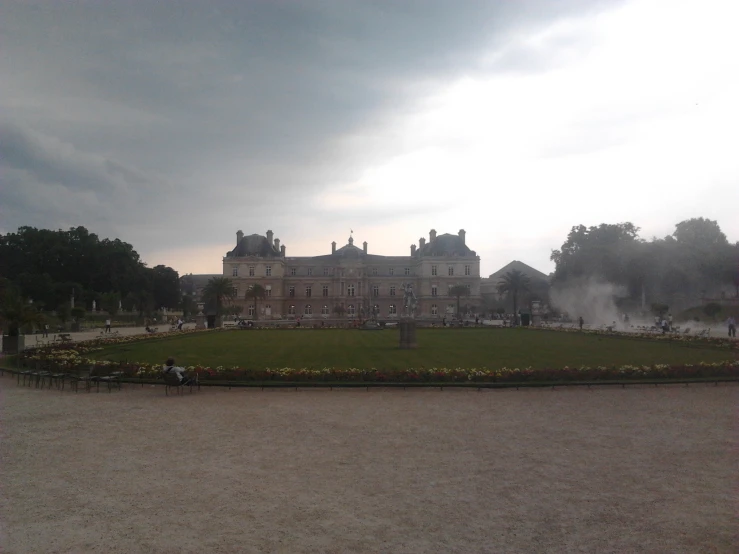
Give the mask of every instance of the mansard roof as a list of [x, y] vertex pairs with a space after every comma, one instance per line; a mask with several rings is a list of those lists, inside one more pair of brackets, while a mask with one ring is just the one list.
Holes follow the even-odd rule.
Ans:
[[466, 246], [465, 242], [460, 236], [446, 233], [439, 235], [433, 240], [417, 250], [417, 255], [424, 256], [475, 256], [476, 253]]
[[258, 234], [252, 234], [242, 238], [234, 249], [226, 254], [226, 257], [238, 257], [255, 256], [268, 258], [271, 257], [280, 257], [281, 253], [274, 245], [270, 243], [266, 237]]

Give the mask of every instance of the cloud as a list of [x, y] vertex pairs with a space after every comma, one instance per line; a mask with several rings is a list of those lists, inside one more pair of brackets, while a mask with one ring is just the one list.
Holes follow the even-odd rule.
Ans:
[[[588, 205], [589, 181], [603, 162], [623, 170], [632, 158], [645, 165], [644, 174], [660, 173], [634, 154], [638, 132], [656, 141], [664, 136], [649, 127], [656, 122], [668, 128], [685, 113], [681, 101], [715, 81], [716, 65], [680, 37], [689, 23], [712, 48], [719, 49], [728, 17], [719, 18], [712, 36], [702, 20], [680, 1], [668, 18], [652, 1], [524, 0], [513, 2], [384, 1], [242, 2], [238, 1], [151, 3], [80, 0], [73, 2], [1, 0], [0, 114], [0, 231], [30, 223], [50, 227], [85, 224], [101, 235], [110, 233], [130, 242], [146, 257], [192, 250], [199, 260], [212, 246], [215, 266], [236, 229], [257, 233], [273, 227], [286, 244], [328, 244], [352, 227], [371, 229], [381, 237], [366, 237], [377, 251], [406, 251], [409, 240], [433, 227], [467, 228], [474, 247], [487, 261], [517, 244], [535, 257], [562, 242], [558, 233], [586, 217], [605, 217], [602, 209]], [[670, 49], [680, 45], [680, 54], [698, 74], [691, 92], [669, 58]], [[546, 229], [530, 226], [518, 243], [514, 231], [523, 208], [537, 211], [537, 221], [553, 221]], [[584, 194], [585, 204], [563, 206], [560, 199]], [[714, 182], [727, 179], [726, 161]], [[681, 94], [665, 95], [664, 81]], [[507, 244], [496, 244], [503, 228]], [[714, 126], [690, 126], [710, 133]], [[709, 116], [715, 122], [724, 105]], [[715, 14], [717, 1], [705, 9]]]

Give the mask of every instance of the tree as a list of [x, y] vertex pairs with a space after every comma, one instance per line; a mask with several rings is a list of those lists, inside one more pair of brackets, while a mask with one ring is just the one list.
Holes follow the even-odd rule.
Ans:
[[245, 298], [253, 299], [254, 303], [254, 318], [258, 319], [258, 313], [257, 299], [266, 299], [266, 290], [261, 284], [255, 283], [250, 286], [247, 290], [245, 294]]
[[69, 302], [63, 302], [58, 305], [55, 311], [57, 317], [63, 326], [70, 319], [71, 315], [71, 308]]
[[559, 250], [553, 250], [550, 259], [556, 263], [555, 280], [561, 281], [574, 277], [595, 275], [614, 283], [623, 284], [628, 270], [628, 254], [639, 241], [638, 233], [639, 229], [630, 222], [615, 224], [604, 224], [587, 228], [583, 225], [572, 227], [566, 241]]
[[142, 289], [131, 293], [127, 297], [125, 303], [131, 307], [137, 309], [139, 317], [148, 316], [153, 312], [155, 306], [152, 294], [147, 289]]
[[183, 317], [187, 317], [195, 311], [197, 307], [197, 304], [189, 294], [182, 295], [181, 305], [183, 313]]
[[20, 335], [21, 329], [27, 325], [36, 324], [40, 323], [39, 314], [21, 295], [15, 287], [9, 287], [4, 290], [0, 303], [0, 320], [9, 337], [16, 337]]
[[120, 294], [116, 292], [112, 292], [103, 294], [101, 300], [101, 308], [106, 312], [113, 318], [118, 312], [121, 300]]
[[683, 221], [677, 224], [673, 236], [679, 244], [704, 250], [728, 245], [727, 237], [721, 230], [717, 222], [700, 217]]
[[224, 308], [224, 311], [226, 315], [239, 316], [242, 312], [242, 308], [241, 306], [237, 304], [233, 304]]
[[457, 317], [460, 318], [460, 296], [465, 296], [466, 297], [470, 295], [470, 291], [468, 287], [464, 285], [458, 284], [453, 286], [449, 290], [449, 295], [455, 297], [456, 297], [456, 308]]
[[513, 303], [514, 317], [517, 324], [518, 321], [518, 298], [520, 293], [525, 292], [529, 290], [530, 281], [529, 277], [520, 271], [516, 270], [512, 270], [503, 275], [499, 281], [497, 286], [499, 294], [504, 294], [509, 295], [512, 299]]
[[722, 308], [720, 304], [712, 302], [705, 305], [703, 309], [704, 313], [711, 318], [715, 318], [716, 315], [721, 312]]
[[[100, 304], [101, 294], [119, 292], [124, 299], [133, 294], [133, 301], [129, 303], [137, 305], [141, 314], [150, 313], [154, 306], [173, 308], [180, 302], [178, 273], [171, 268], [160, 265], [152, 269], [147, 268], [131, 245], [116, 239], [101, 239], [83, 227], [79, 226], [65, 230], [49, 230], [30, 227], [20, 227], [16, 233], [0, 234], [0, 274], [10, 279], [20, 290], [22, 296], [33, 299], [36, 305], [40, 300], [47, 306], [52, 307], [68, 301], [74, 289], [76, 301], [89, 307], [94, 299]], [[149, 298], [143, 299], [145, 293]]]
[[223, 277], [214, 277], [209, 280], [203, 290], [203, 301], [207, 303], [213, 303], [215, 307], [216, 316], [222, 315], [224, 307], [232, 302], [236, 295], [236, 290], [231, 279]]
[[669, 307], [667, 304], [659, 303], [654, 303], [651, 305], [651, 309], [654, 315], [661, 317], [665, 315], [669, 311]]
[[86, 313], [85, 309], [79, 306], [75, 307], [71, 309], [71, 314], [77, 323], [78, 322], [85, 317]]
[[150, 272], [151, 284], [154, 301], [156, 307], [176, 308], [180, 297], [180, 281], [178, 272], [171, 268], [163, 265], [156, 265]]
[[334, 306], [333, 311], [338, 317], [343, 317], [346, 312], [346, 308], [342, 305], [341, 304]]

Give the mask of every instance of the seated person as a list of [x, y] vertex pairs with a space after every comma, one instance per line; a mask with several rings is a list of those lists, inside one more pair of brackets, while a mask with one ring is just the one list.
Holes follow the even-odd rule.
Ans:
[[181, 385], [189, 385], [195, 381], [187, 376], [184, 368], [182, 367], [174, 366], [175, 362], [174, 358], [168, 358], [165, 363], [163, 369], [163, 373], [172, 373], [176, 374], [179, 380]]

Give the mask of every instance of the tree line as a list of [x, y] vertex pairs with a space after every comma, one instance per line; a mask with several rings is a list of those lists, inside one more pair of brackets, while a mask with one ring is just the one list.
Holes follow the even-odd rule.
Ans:
[[625, 299], [642, 305], [667, 304], [687, 307], [707, 298], [739, 297], [739, 241], [731, 244], [716, 221], [700, 217], [683, 221], [677, 224], [673, 233], [663, 238], [642, 239], [639, 235], [640, 229], [630, 222], [587, 227], [580, 225], [572, 228], [561, 248], [552, 251], [551, 258], [556, 268], [551, 280], [554, 286], [594, 278], [623, 287]]
[[63, 321], [70, 317], [72, 297], [78, 312], [91, 310], [95, 301], [96, 308], [114, 316], [120, 308], [146, 315], [162, 307], [177, 308], [181, 303], [179, 275], [174, 269], [161, 264], [149, 269], [130, 244], [117, 239], [102, 239], [80, 226], [66, 230], [52, 230], [20, 227], [17, 232], [0, 236], [0, 293], [11, 304], [21, 297], [25, 303], [31, 302], [35, 310], [41, 312], [55, 311]]

